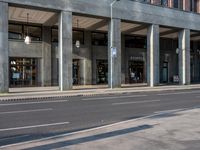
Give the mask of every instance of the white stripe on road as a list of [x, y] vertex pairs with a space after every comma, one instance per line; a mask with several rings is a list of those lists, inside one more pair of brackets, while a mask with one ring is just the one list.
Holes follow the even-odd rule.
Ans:
[[112, 105], [121, 105], [134, 104], [147, 103], [160, 102], [160, 100], [144, 100], [144, 101], [130, 102], [126, 102], [116, 103], [112, 103]]
[[31, 136], [29, 135], [21, 135], [23, 136], [18, 136], [5, 138], [1, 138], [0, 141], [10, 140], [22, 138]]
[[114, 99], [127, 98], [134, 98], [141, 97], [145, 97], [148, 95], [133, 95], [129, 96], [121, 96], [109, 97], [105, 97], [93, 98], [81, 99], [85, 101], [96, 100], [103, 100]]
[[200, 91], [193, 91], [189, 92], [180, 92], [172, 93], [168, 93], [156, 94], [160, 96], [173, 95], [186, 94], [191, 94], [200, 93]]
[[0, 115], [5, 114], [10, 114], [23, 113], [37, 112], [45, 111], [49, 111], [54, 110], [52, 108], [48, 108], [46, 109], [37, 109], [31, 110], [17, 111], [4, 112], [0, 112]]
[[53, 103], [57, 103], [68, 102], [68, 100], [57, 100], [53, 101], [45, 101], [31, 102], [17, 103], [12, 103], [0, 104], [0, 106], [10, 106], [21, 105], [25, 105], [36, 104], [40, 104]]
[[0, 129], [0, 132], [7, 131], [17, 130], [26, 129], [36, 128], [43, 127], [53, 126], [62, 125], [69, 124], [69, 122], [61, 122], [59, 123], [46, 124], [38, 125], [28, 126], [18, 127], [12, 128]]

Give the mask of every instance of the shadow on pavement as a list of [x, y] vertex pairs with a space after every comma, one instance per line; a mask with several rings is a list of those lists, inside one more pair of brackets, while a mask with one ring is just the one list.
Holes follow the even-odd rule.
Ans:
[[29, 150], [40, 150], [38, 149], [44, 150], [60, 148], [69, 146], [83, 143], [94, 141], [100, 140], [113, 137], [122, 135], [135, 132], [148, 129], [153, 128], [153, 126], [151, 125], [140, 125], [142, 126], [132, 127], [134, 128], [129, 128], [121, 130], [119, 130], [111, 132], [99, 134], [85, 137], [75, 139], [61, 142], [45, 145], [32, 148]]

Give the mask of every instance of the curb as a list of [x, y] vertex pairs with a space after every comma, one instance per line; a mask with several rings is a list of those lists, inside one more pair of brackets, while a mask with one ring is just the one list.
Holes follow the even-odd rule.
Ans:
[[[45, 95], [37, 95], [39, 96], [34, 95], [30, 95], [18, 96], [16, 95], [0, 96], [0, 102], [7, 101], [15, 101], [32, 100], [47, 100], [52, 99], [50, 100], [57, 99], [73, 97], [85, 97], [107, 95], [125, 94], [136, 93], [147, 92], [151, 92], [168, 91], [173, 91], [190, 90], [198, 90], [200, 89], [200, 85], [199, 87], [193, 87], [189, 86], [191, 87], [181, 87], [173, 88], [175, 87], [169, 88], [171, 87], [163, 88], [165, 87], [160, 88], [142, 89], [134, 90], [128, 89], [126, 92], [124, 89], [112, 91], [105, 92], [96, 93], [98, 92], [90, 93], [84, 93], [84, 90], [83, 93], [79, 93], [69, 94], [63, 93], [57, 94], [50, 96], [47, 95], [48, 93]], [[46, 92], [42, 93], [40, 94], [46, 94], [44, 93]]]

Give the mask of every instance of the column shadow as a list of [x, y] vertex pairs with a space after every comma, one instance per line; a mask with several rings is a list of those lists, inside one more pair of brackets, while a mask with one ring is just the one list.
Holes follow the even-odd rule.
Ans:
[[95, 141], [104, 139], [118, 136], [127, 134], [139, 131], [149, 129], [154, 127], [151, 125], [142, 125], [140, 126], [135, 127], [119, 130], [111, 132], [104, 133], [90, 136], [79, 138], [71, 140], [61, 142], [45, 145], [32, 148], [28, 149], [31, 150], [46, 150], [60, 148], [74, 145], [78, 144], [82, 144], [83, 143]]

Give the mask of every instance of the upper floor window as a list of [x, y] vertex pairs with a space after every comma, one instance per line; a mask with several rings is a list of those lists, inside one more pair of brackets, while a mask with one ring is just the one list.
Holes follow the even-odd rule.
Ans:
[[29, 25], [29, 26], [21, 24], [16, 24], [10, 23], [9, 26], [9, 30], [8, 28], [9, 34], [9, 39], [12, 39], [23, 40], [27, 34], [27, 30], [28, 28], [28, 33], [32, 40], [33, 41], [41, 41], [42, 39], [42, 30], [41, 26], [33, 26]]
[[41, 41], [42, 39], [42, 28], [38, 26], [29, 26], [25, 25], [24, 27], [24, 31], [25, 35], [27, 35], [27, 31], [28, 29], [28, 33], [31, 38], [32, 41]]
[[84, 43], [84, 31], [80, 30], [73, 30], [73, 44], [75, 44], [78, 39], [83, 46]]
[[146, 42], [147, 44], [146, 39], [145, 37], [133, 36], [126, 36], [125, 39], [125, 47], [130, 48], [146, 48]]
[[[84, 42], [84, 31], [78, 30], [73, 30], [73, 44], [75, 44], [78, 39], [80, 41], [83, 46]], [[51, 37], [52, 41], [53, 42], [57, 42], [55, 43], [59, 42], [59, 39], [58, 34], [59, 36], [58, 32], [58, 28], [54, 27], [56, 28], [52, 28], [52, 34], [51, 32], [52, 39]]]
[[23, 30], [22, 25], [10, 24], [9, 25], [9, 30], [8, 28], [9, 32], [9, 39], [17, 39], [22, 40], [23, 38]]
[[92, 35], [92, 45], [105, 46], [107, 46], [108, 41], [108, 37], [107, 33], [95, 32], [93, 32]]

